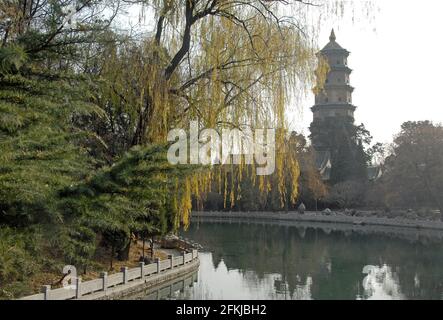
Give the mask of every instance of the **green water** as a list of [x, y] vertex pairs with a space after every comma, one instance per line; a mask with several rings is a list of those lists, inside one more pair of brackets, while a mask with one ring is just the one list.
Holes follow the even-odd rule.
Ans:
[[199, 256], [201, 262], [196, 282], [192, 286], [173, 293], [172, 298], [191, 299], [441, 299], [443, 291], [443, 247], [440, 239], [416, 237], [413, 233], [408, 239], [400, 239], [394, 236], [375, 234], [366, 235], [357, 232], [325, 230], [317, 227], [280, 226], [276, 225], [239, 223], [194, 223], [184, 236], [201, 244], [204, 248]]

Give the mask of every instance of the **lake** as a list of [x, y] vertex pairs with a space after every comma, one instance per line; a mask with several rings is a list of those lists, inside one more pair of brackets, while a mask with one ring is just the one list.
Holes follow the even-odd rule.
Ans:
[[188, 231], [181, 234], [185, 237], [201, 244], [203, 248], [200, 254], [200, 265], [198, 273], [193, 276], [191, 283], [161, 298], [184, 299], [441, 299], [443, 291], [443, 247], [440, 239], [415, 235], [412, 229], [410, 236], [399, 236], [373, 233], [367, 234], [347, 230], [343, 231], [320, 227], [275, 225], [267, 223], [223, 222], [199, 222], [191, 225]]

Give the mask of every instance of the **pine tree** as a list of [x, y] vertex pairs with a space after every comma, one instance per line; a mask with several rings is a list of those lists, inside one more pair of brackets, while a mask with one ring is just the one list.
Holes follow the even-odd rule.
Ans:
[[366, 169], [370, 159], [369, 154], [364, 150], [364, 145], [369, 145], [372, 138], [369, 132], [365, 129], [363, 124], [356, 126], [349, 119], [343, 118], [328, 118], [323, 120], [318, 120], [312, 123], [310, 129], [311, 134], [310, 136], [315, 146], [322, 146], [323, 150], [328, 150], [331, 154], [331, 174], [330, 183], [333, 184], [348, 180], [356, 180], [365, 181], [367, 177]]

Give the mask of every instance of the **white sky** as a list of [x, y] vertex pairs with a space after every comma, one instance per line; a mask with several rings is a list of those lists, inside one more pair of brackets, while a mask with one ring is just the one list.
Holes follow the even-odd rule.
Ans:
[[[439, 37], [443, 30], [443, 0], [374, 0], [379, 10], [374, 13], [375, 20], [371, 22], [361, 19], [353, 22], [349, 16], [322, 24], [318, 43], [321, 48], [329, 41], [330, 29], [334, 27], [338, 43], [351, 52], [347, 63], [353, 71], [350, 84], [356, 88], [353, 94], [353, 104], [357, 106], [355, 116], [357, 125], [362, 122], [374, 137], [374, 142], [391, 142], [393, 135], [399, 132], [401, 123], [410, 120], [431, 120], [435, 122], [443, 122], [443, 100], [441, 100], [443, 77], [443, 38]], [[308, 127], [312, 119], [310, 108], [314, 102], [312, 94], [298, 107], [302, 110], [293, 115], [290, 123], [295, 123], [294, 128], [309, 135]]]

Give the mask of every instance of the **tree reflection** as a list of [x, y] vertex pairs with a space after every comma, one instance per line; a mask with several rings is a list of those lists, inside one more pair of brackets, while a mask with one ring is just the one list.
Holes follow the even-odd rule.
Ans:
[[[363, 234], [347, 231], [339, 231], [329, 228], [326, 233], [322, 228], [306, 227], [282, 226], [266, 224], [220, 223], [200, 223], [199, 227], [191, 226], [185, 236], [202, 244], [205, 250], [212, 252], [213, 264], [216, 268], [222, 259], [228, 270], [235, 269], [244, 276], [252, 271], [258, 280], [249, 279], [248, 281], [260, 281], [270, 274], [278, 274], [273, 285], [274, 295], [279, 299], [327, 299], [386, 298], [439, 299], [442, 293], [443, 273], [441, 266], [443, 262], [443, 251], [438, 239], [413, 237], [407, 240], [376, 234]], [[377, 267], [364, 284], [363, 279], [369, 276], [362, 273], [363, 266], [372, 265]]]

